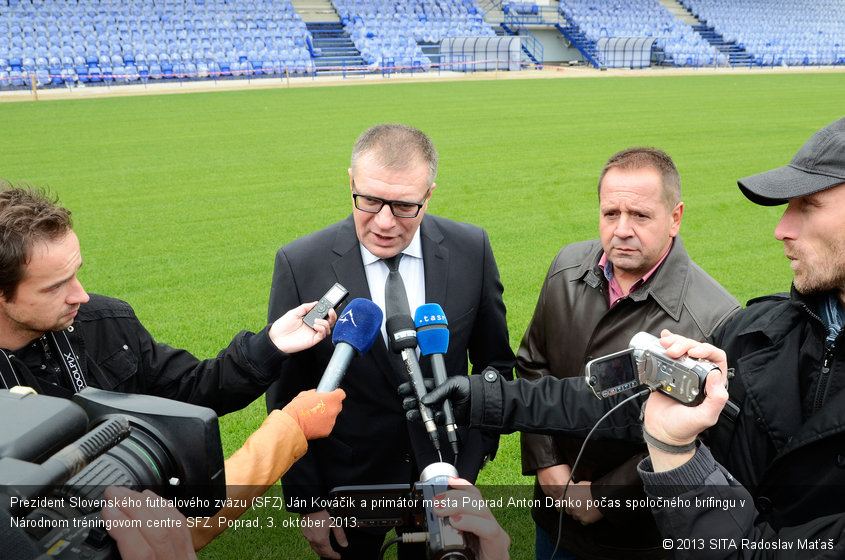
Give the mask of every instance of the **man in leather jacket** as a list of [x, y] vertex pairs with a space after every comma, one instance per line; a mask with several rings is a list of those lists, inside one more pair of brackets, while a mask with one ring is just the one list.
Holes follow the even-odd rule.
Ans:
[[718, 508], [662, 508], [655, 512], [666, 536], [718, 537], [741, 544], [743, 540], [770, 543], [785, 558], [800, 554], [841, 558], [845, 552], [842, 538], [845, 518], [845, 344], [842, 326], [845, 321], [845, 117], [814, 133], [788, 165], [738, 180], [740, 189], [751, 201], [764, 206], [787, 205], [773, 235], [782, 243], [794, 275], [791, 293], [757, 299], [714, 334], [710, 348], [682, 339], [673, 342], [677, 351], [714, 361], [720, 359], [735, 372], [724, 413], [703, 419], [692, 411], [679, 409], [661, 398], [649, 398], [645, 425], [657, 438], [682, 447], [709, 426], [711, 455], [701, 446], [696, 452], [677, 453], [666, 462], [666, 452], [650, 447], [652, 460], [640, 466], [647, 491], [653, 495], [706, 496], [713, 485], [727, 486], [722, 495], [748, 497], [746, 508], [725, 513]]
[[[616, 152], [605, 164], [599, 180], [599, 239], [571, 244], [562, 248], [552, 263], [542, 287], [534, 314], [518, 350], [516, 372], [523, 379], [583, 377], [588, 360], [627, 348], [632, 337], [639, 331], [658, 333], [663, 327], [702, 341], [740, 307], [736, 299], [689, 258], [679, 235], [683, 210], [680, 175], [669, 154], [653, 148], [637, 147]], [[588, 500], [603, 503], [634, 496], [644, 497], [636, 465], [647, 453], [639, 436], [630, 441], [594, 442], [587, 448], [575, 474], [571, 468], [584, 440], [571, 435], [521, 434], [523, 475], [536, 474], [535, 504], [530, 511], [536, 523], [536, 558], [549, 559], [562, 523], [563, 536], [556, 558], [652, 558], [665, 556], [656, 527], [647, 509], [635, 510], [611, 507], [587, 507]], [[546, 498], [560, 499], [570, 475], [574, 478], [566, 493], [572, 502], [580, 501], [582, 507], [566, 507], [562, 517]]]

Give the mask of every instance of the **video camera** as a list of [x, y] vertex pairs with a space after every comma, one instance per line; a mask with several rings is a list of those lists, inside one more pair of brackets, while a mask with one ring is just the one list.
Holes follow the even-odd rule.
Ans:
[[615, 394], [627, 391], [643, 384], [656, 386], [657, 390], [689, 406], [695, 406], [701, 403], [705, 396], [704, 390], [706, 378], [711, 370], [718, 369], [716, 365], [708, 361], [685, 357], [678, 360], [668, 357], [658, 338], [646, 332], [639, 332], [632, 337], [628, 349], [589, 361], [586, 366], [586, 382], [597, 398], [602, 399]]
[[332, 517], [349, 519], [354, 518], [356, 527], [404, 527], [419, 532], [419, 543], [424, 538], [427, 544], [427, 559], [432, 560], [475, 560], [475, 554], [467, 545], [462, 533], [452, 527], [448, 517], [441, 517], [434, 513], [435, 497], [449, 490], [448, 478], [459, 476], [452, 464], [437, 462], [429, 465], [421, 472], [420, 481], [413, 485], [397, 484], [350, 486], [336, 487], [329, 493], [329, 510]]
[[0, 507], [12, 517], [12, 525], [25, 531], [40, 553], [57, 558], [119, 559], [116, 545], [108, 536], [100, 511], [108, 502], [102, 494], [108, 485], [124, 486], [137, 490], [148, 489], [169, 500], [187, 517], [212, 516], [226, 495], [224, 463], [217, 417], [211, 409], [155, 397], [110, 392], [88, 387], [69, 400], [35, 394], [0, 390], [0, 503]]

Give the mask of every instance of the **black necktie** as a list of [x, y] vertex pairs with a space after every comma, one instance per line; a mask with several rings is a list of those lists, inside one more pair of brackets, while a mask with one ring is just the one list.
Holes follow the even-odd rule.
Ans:
[[402, 252], [393, 257], [383, 260], [388, 267], [389, 273], [385, 285], [385, 313], [387, 318], [397, 315], [405, 315], [410, 316], [410, 311], [407, 296], [402, 278], [398, 270], [400, 261], [402, 257]]

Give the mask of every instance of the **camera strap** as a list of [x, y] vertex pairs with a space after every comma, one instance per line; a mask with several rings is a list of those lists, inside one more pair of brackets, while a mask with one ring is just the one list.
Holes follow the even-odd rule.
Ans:
[[[50, 332], [46, 333], [48, 341], [54, 352], [59, 356], [58, 360], [70, 380], [72, 390], [76, 393], [89, 386], [80, 366], [79, 361], [70, 343], [66, 330], [58, 332]], [[69, 329], [73, 329], [72, 325]]]
[[[75, 393], [80, 391], [89, 385], [80, 366], [78, 358], [72, 348], [66, 331], [48, 332], [43, 337], [69, 381], [71, 389]], [[26, 375], [22, 372], [16, 371], [10, 357], [5, 350], [0, 349], [0, 380], [7, 389], [17, 385], [32, 385], [31, 380], [26, 380], [32, 375]]]
[[9, 389], [17, 385], [23, 385], [14, 368], [8, 355], [5, 350], [0, 349], [0, 381], [2, 381], [4, 388]]

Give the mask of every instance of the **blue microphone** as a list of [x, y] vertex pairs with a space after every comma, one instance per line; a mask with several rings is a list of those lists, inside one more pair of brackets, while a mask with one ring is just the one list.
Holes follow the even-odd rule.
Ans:
[[330, 392], [338, 387], [352, 359], [356, 354], [362, 355], [369, 351], [380, 333], [383, 318], [383, 314], [379, 306], [367, 299], [358, 298], [351, 301], [346, 307], [338, 319], [333, 332], [332, 341], [335, 345], [335, 350], [317, 387], [317, 392]]
[[[421, 354], [430, 356], [434, 379], [437, 387], [446, 382], [448, 375], [445, 368], [444, 355], [448, 350], [449, 336], [448, 323], [444, 312], [439, 304], [431, 303], [419, 306], [415, 313], [415, 322], [417, 329], [417, 341]], [[451, 404], [447, 399], [443, 404], [443, 410], [447, 437], [454, 454], [457, 456], [459, 449], [457, 433], [457, 429]]]

